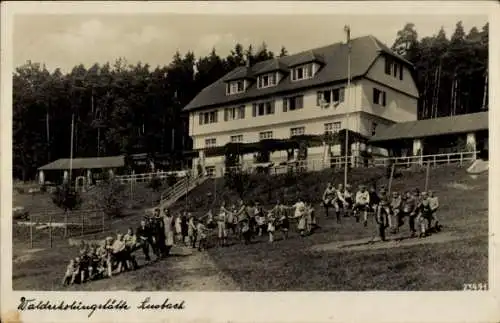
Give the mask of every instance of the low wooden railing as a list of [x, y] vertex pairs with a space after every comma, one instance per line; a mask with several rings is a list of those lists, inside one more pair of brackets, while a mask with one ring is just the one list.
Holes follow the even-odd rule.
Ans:
[[[279, 174], [289, 171], [290, 169], [309, 172], [322, 170], [328, 168], [344, 168], [346, 162], [353, 167], [377, 167], [386, 166], [393, 162], [397, 166], [404, 166], [409, 167], [413, 165], [423, 165], [428, 163], [433, 166], [456, 163], [462, 165], [467, 162], [475, 161], [478, 151], [474, 152], [462, 152], [441, 154], [401, 157], [385, 157], [369, 158], [358, 156], [348, 156], [347, 161], [345, 156], [335, 156], [328, 158], [311, 158], [304, 160], [298, 160], [263, 163], [260, 167], [269, 169], [269, 174]], [[240, 170], [254, 172], [259, 168], [259, 164], [245, 162], [242, 165], [228, 168], [222, 163], [214, 165], [216, 169], [214, 177], [222, 177], [228, 169]]]

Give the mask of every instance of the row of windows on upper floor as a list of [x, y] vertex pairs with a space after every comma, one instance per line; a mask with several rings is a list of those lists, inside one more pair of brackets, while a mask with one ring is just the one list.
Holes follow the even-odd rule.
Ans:
[[[295, 67], [291, 71], [291, 80], [294, 82], [313, 78], [319, 69], [318, 65], [314, 63], [310, 63]], [[257, 88], [260, 89], [276, 86], [280, 82], [284, 75], [277, 71], [264, 74], [257, 77]], [[226, 88], [226, 94], [230, 95], [242, 93], [246, 91], [250, 84], [247, 80], [235, 80], [227, 83]]]
[[[316, 75], [320, 67], [315, 63], [309, 63], [295, 67], [291, 70], [290, 77], [292, 82], [310, 79]], [[262, 89], [275, 86], [280, 82], [284, 75], [277, 71], [257, 76], [257, 88]], [[385, 74], [390, 75], [403, 81], [404, 69], [403, 65], [390, 57], [385, 57]], [[236, 80], [228, 83], [226, 86], [226, 94], [230, 95], [242, 93], [246, 91], [250, 84], [248, 80]]]
[[[342, 102], [344, 102], [345, 96], [345, 88], [341, 87], [317, 92], [316, 106], [323, 108], [328, 108], [331, 104], [335, 107]], [[275, 100], [269, 100], [252, 104], [252, 117], [255, 117], [275, 114]], [[304, 95], [297, 95], [283, 98], [283, 112], [293, 111], [302, 109], [304, 106]], [[239, 105], [241, 106], [226, 108], [224, 110], [224, 121], [229, 121], [245, 119], [246, 115], [246, 105]], [[199, 125], [218, 123], [218, 109], [205, 112], [199, 112]], [[379, 105], [385, 107], [386, 105], [386, 92], [373, 87], [373, 104]]]
[[[339, 132], [342, 128], [342, 121], [337, 121], [335, 122], [324, 123], [324, 133], [335, 133]], [[305, 126], [296, 127], [290, 128], [290, 137], [299, 136], [303, 135], [307, 132]], [[228, 138], [230, 143], [244, 143], [244, 137], [242, 133], [237, 135], [232, 135]], [[259, 140], [273, 139], [273, 131], [264, 131], [259, 133]], [[217, 146], [217, 142], [216, 138], [205, 138], [205, 148], [211, 148]], [[372, 121], [371, 136], [375, 135], [376, 129], [378, 124]]]

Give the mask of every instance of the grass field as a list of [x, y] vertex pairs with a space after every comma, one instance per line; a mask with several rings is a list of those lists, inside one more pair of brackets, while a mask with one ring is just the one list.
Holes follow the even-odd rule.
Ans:
[[[487, 282], [488, 274], [488, 174], [481, 174], [476, 180], [467, 175], [463, 167], [442, 167], [431, 170], [430, 188], [437, 192], [441, 205], [439, 216], [444, 226], [443, 232], [424, 239], [410, 239], [394, 242], [366, 244], [374, 236], [375, 228], [372, 222], [367, 229], [350, 218], [343, 218], [343, 224], [337, 224], [332, 215], [326, 219], [321, 208], [316, 208], [321, 228], [310, 236], [302, 238], [295, 232], [291, 233], [289, 240], [269, 244], [264, 236], [248, 247], [233, 239], [230, 246], [223, 248], [211, 248], [205, 252], [200, 253], [176, 247], [176, 256], [112, 278], [70, 287], [64, 290], [87, 290], [91, 291], [120, 290], [184, 290], [307, 291], [321, 290], [325, 291], [384, 290], [461, 290], [464, 283]], [[68, 259], [75, 255], [76, 249], [66, 246], [49, 249], [29, 251], [23, 243], [14, 241], [13, 270], [13, 287], [17, 290], [63, 290], [58, 284]], [[393, 190], [424, 189], [425, 173], [421, 171], [403, 172], [403, 177], [394, 179]], [[311, 192], [321, 191], [330, 174], [313, 173], [304, 175], [300, 186]], [[357, 170], [352, 173], [352, 183], [378, 177], [378, 184], [387, 184], [387, 180], [370, 170]], [[201, 205], [209, 203], [208, 192], [213, 188], [213, 182], [207, 182], [191, 193], [207, 201], [197, 201]], [[120, 230], [136, 225], [139, 219], [138, 214], [116, 222], [112, 228]], [[251, 196], [267, 195], [260, 186], [247, 193]], [[182, 208], [184, 201], [179, 201], [174, 208]], [[221, 188], [218, 194], [232, 196]], [[408, 233], [406, 224], [403, 228], [403, 235]]]

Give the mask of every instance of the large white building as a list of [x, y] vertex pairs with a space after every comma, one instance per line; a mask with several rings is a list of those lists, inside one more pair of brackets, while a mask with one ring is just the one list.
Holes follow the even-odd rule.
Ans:
[[[351, 39], [350, 68], [351, 86], [347, 89], [348, 69], [348, 45], [341, 42], [292, 55], [260, 62], [252, 66], [240, 66], [201, 91], [183, 110], [189, 112], [189, 133], [193, 140], [193, 149], [199, 151], [199, 158], [194, 161], [193, 165], [201, 164], [211, 170], [216, 166], [223, 165], [224, 156], [205, 156], [204, 152], [207, 148], [223, 146], [231, 142], [251, 143], [266, 139], [285, 139], [302, 134], [319, 135], [347, 128], [369, 139], [379, 131], [395, 123], [417, 120], [417, 106], [418, 94], [412, 64], [396, 54], [372, 35]], [[310, 147], [309, 158], [318, 158], [326, 152], [320, 147]], [[333, 155], [340, 152], [339, 147], [333, 147]], [[283, 158], [278, 151], [272, 158]]]

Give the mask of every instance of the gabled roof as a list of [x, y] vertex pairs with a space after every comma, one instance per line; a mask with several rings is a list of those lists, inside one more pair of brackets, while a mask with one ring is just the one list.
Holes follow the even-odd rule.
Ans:
[[[125, 160], [124, 156], [111, 156], [109, 157], [83, 158], [73, 158], [72, 163], [72, 169], [88, 169], [111, 168], [117, 168], [125, 166]], [[69, 170], [70, 166], [70, 159], [66, 158], [62, 158], [52, 162], [39, 168], [39, 170]]]
[[[243, 66], [237, 68], [204, 89], [182, 110], [187, 111], [221, 105], [234, 104], [242, 101], [264, 97], [282, 92], [292, 91], [344, 81], [347, 77], [347, 61], [348, 49], [345, 43], [338, 42], [334, 44], [306, 51], [296, 54], [282, 57], [278, 59], [280, 65], [288, 68], [302, 62], [315, 60], [324, 62], [323, 66], [313, 78], [296, 82], [292, 82], [289, 75], [281, 80], [277, 86], [262, 89], [258, 89], [255, 83], [251, 84], [245, 92], [232, 95], [226, 95], [226, 81], [247, 78], [253, 78], [256, 74], [266, 70], [276, 59], [269, 60], [257, 63], [250, 68]], [[365, 36], [351, 39], [351, 77], [354, 79], [365, 75], [379, 55], [383, 53], [390, 55], [411, 67], [410, 63], [392, 52], [389, 48], [372, 36]]]
[[381, 131], [371, 138], [369, 142], [381, 142], [401, 139], [420, 138], [449, 134], [456, 134], [484, 130], [488, 130], [488, 112], [481, 112], [477, 113], [468, 114], [446, 117], [408, 122], [394, 124]]
[[291, 67], [293, 67], [304, 64], [313, 62], [317, 62], [323, 64], [325, 63], [324, 57], [320, 54], [316, 53], [314, 50], [310, 50], [296, 55], [293, 55], [293, 59], [291, 61], [288, 65]]
[[281, 62], [279, 58], [275, 58], [275, 59], [269, 61], [265, 61], [268, 63], [261, 68], [261, 69], [255, 71], [254, 75], [259, 75], [272, 72], [279, 71], [286, 72], [289, 70], [288, 66]]
[[246, 79], [253, 79], [253, 75], [249, 67], [245, 66], [240, 66], [242, 67], [238, 67], [224, 76], [222, 79], [225, 82], [233, 81], [237, 80]]

